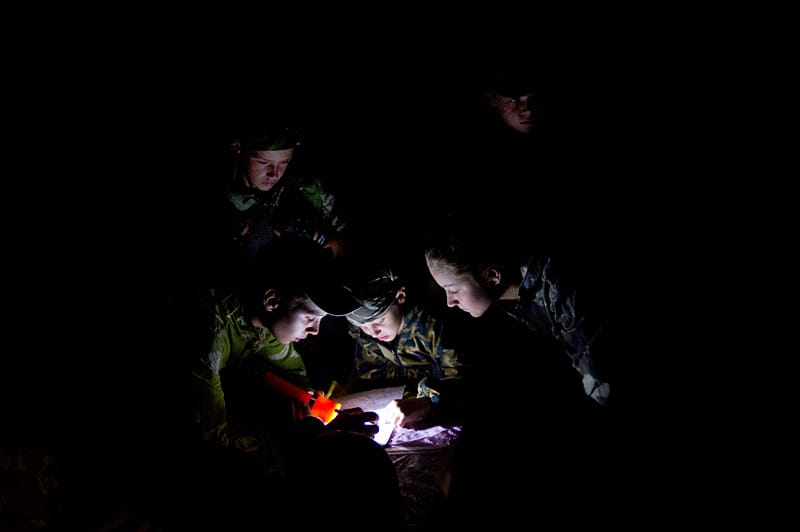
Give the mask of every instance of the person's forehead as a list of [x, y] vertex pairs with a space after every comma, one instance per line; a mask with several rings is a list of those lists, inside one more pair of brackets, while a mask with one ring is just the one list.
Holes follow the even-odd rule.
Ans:
[[295, 309], [297, 313], [312, 314], [319, 316], [325, 316], [328, 314], [318, 306], [310, 299], [306, 299], [306, 300], [300, 303]]
[[251, 158], [255, 158], [269, 160], [283, 160], [292, 157], [294, 149], [292, 148], [286, 148], [288, 149], [270, 150], [253, 150], [249, 153]]
[[520, 100], [524, 98], [527, 99], [532, 99], [536, 97], [536, 92], [528, 92], [509, 94], [505, 94], [500, 92], [496, 92], [497, 95], [502, 98], [508, 100]]
[[396, 304], [392, 303], [384, 312], [377, 317], [372, 320], [359, 325], [363, 327], [378, 323], [383, 321], [392, 316], [394, 309], [398, 308]]
[[475, 280], [474, 276], [468, 272], [456, 273], [455, 271], [448, 269], [437, 269], [431, 272], [440, 285], [447, 287], [457, 287], [472, 284], [474, 284]]

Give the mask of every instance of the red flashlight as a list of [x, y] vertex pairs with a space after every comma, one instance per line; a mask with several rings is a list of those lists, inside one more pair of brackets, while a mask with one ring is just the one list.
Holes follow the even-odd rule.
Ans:
[[337, 415], [341, 407], [341, 403], [328, 398], [323, 395], [316, 392], [312, 393], [297, 386], [276, 375], [272, 372], [267, 372], [264, 376], [265, 382], [270, 389], [281, 395], [288, 397], [301, 403], [307, 404], [310, 408], [310, 415], [319, 418], [326, 424], [333, 420]]

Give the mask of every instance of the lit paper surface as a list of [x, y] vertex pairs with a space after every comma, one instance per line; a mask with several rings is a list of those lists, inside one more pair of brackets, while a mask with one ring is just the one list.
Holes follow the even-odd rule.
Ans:
[[378, 443], [383, 446], [387, 445], [395, 429], [394, 425], [384, 421], [383, 417], [383, 413], [386, 407], [391, 401], [402, 398], [404, 386], [400, 386], [383, 388], [354, 393], [335, 398], [342, 404], [341, 409], [360, 408], [364, 411], [370, 411], [375, 412], [379, 415], [378, 425], [379, 431], [374, 435], [374, 440]]

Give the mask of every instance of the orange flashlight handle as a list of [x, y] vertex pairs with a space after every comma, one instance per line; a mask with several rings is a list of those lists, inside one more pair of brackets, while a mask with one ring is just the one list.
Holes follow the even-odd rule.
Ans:
[[264, 378], [265, 382], [269, 388], [279, 394], [293, 399], [302, 403], [309, 404], [313, 397], [311, 393], [289, 382], [270, 371], [265, 373]]
[[270, 371], [265, 373], [264, 378], [266, 384], [268, 388], [281, 395], [310, 406], [310, 414], [320, 419], [326, 424], [335, 418], [342, 404], [319, 394], [313, 394], [289, 382]]

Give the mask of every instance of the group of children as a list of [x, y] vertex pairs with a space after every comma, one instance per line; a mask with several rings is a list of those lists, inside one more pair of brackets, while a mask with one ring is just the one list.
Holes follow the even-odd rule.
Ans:
[[[573, 286], [559, 273], [559, 260], [522, 241], [511, 247], [494, 226], [467, 223], [455, 210], [449, 224], [433, 224], [415, 251], [426, 268], [422, 275], [404, 270], [408, 264], [359, 241], [323, 180], [291, 170], [300, 139], [295, 129], [263, 124], [233, 142], [236, 164], [222, 211], [224, 266], [219, 277], [226, 287], [203, 291], [196, 307], [206, 326], [205, 344], [196, 344], [192, 375], [196, 434], [205, 444], [227, 446], [248, 455], [267, 473], [281, 479], [303, 468], [308, 457], [297, 453], [299, 433], [305, 442], [334, 434], [370, 436], [376, 431], [374, 415], [342, 412], [328, 426], [311, 416], [307, 404], [276, 395], [264, 385], [263, 377], [268, 371], [312, 393], [321, 394], [320, 383], [340, 380], [333, 395], [385, 386], [404, 385], [403, 397], [390, 404], [385, 417], [398, 426], [421, 428], [443, 424], [464, 425], [464, 436], [443, 486], [449, 501], [442, 518], [463, 523], [500, 510], [516, 516], [521, 492], [544, 502], [536, 506], [544, 514], [566, 506], [572, 487], [591, 471], [589, 455], [609, 449], [601, 412], [610, 401], [611, 385], [603, 364], [596, 363], [596, 346], [604, 344], [596, 315], [587, 314]], [[536, 94], [527, 88], [519, 94], [486, 93], [491, 108], [515, 135], [530, 135], [536, 121]], [[516, 425], [532, 421], [535, 445], [494, 445], [495, 427]], [[348, 343], [343, 379], [311, 369], [314, 360]], [[514, 469], [540, 478], [528, 479], [522, 492], [499, 487]], [[520, 464], [534, 460], [535, 472]], [[323, 330], [324, 342], [312, 341]], [[372, 466], [353, 462], [352, 469]]]

